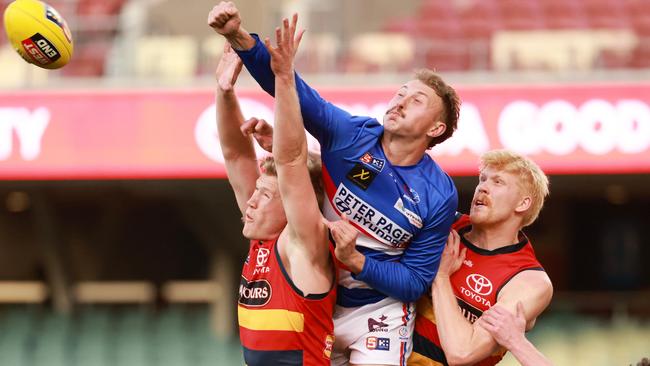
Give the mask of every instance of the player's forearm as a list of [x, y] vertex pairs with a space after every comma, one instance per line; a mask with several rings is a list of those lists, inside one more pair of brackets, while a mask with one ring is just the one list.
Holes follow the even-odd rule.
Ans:
[[275, 119], [274, 146], [273, 151], [275, 160], [277, 165], [294, 164], [304, 164], [307, 158], [307, 143], [300, 113], [300, 108], [294, 82], [293, 74], [289, 75], [282, 75], [276, 76], [276, 99], [275, 103], [276, 115]]
[[[330, 134], [329, 130], [332, 125], [350, 117], [347, 113], [334, 106], [326, 101], [297, 74], [295, 74], [296, 91], [298, 95], [304, 126], [307, 130], [323, 144], [323, 139]], [[253, 34], [254, 45], [250, 49], [242, 51], [237, 49], [237, 53], [250, 74], [265, 91], [272, 96], [275, 96], [275, 76], [270, 66], [270, 55], [262, 43], [257, 35]]]
[[244, 28], [240, 27], [238, 31], [233, 34], [225, 35], [226, 40], [230, 43], [233, 49], [240, 51], [250, 50], [255, 45], [256, 41]]
[[552, 363], [538, 350], [535, 347], [531, 342], [522, 335], [520, 339], [508, 348], [509, 350], [522, 366], [552, 366]]
[[222, 152], [225, 160], [234, 160], [242, 157], [255, 159], [255, 152], [251, 140], [240, 132], [240, 126], [244, 120], [237, 98], [233, 90], [225, 91], [218, 87], [216, 94], [217, 124]]
[[386, 295], [404, 302], [415, 302], [426, 290], [426, 286], [423, 285], [421, 280], [412, 271], [400, 262], [386, 261], [380, 261], [364, 256], [363, 270], [355, 276], [359, 280], [365, 282], [373, 288], [381, 292]]
[[463, 316], [460, 310], [450, 282], [449, 277], [439, 274], [433, 282], [432, 291], [432, 300], [436, 317], [436, 324], [442, 347], [450, 364], [463, 364], [471, 350], [471, 343], [473, 331], [473, 327]]

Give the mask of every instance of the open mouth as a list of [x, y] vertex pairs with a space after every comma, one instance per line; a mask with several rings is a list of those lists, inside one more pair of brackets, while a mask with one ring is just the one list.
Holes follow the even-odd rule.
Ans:
[[476, 207], [483, 207], [488, 205], [488, 203], [486, 199], [484, 198], [480, 198], [482, 199], [475, 199], [473, 205]]

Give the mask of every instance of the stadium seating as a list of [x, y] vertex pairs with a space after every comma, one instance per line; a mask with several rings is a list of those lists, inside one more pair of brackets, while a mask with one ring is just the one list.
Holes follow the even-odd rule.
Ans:
[[126, 365], [130, 366], [237, 365], [243, 364], [238, 343], [231, 340], [217, 339], [209, 327], [209, 310], [207, 306], [184, 306], [176, 305], [157, 310], [147, 306], [88, 305], [78, 308], [73, 315], [57, 314], [43, 305], [3, 305], [0, 309], [0, 365], [31, 366], [100, 366]]
[[[632, 44], [629, 49], [597, 49], [595, 57], [590, 49], [588, 54], [568, 55], [557, 55], [558, 59], [575, 58], [591, 60], [588, 65], [579, 64], [579, 69], [605, 67], [619, 68], [634, 67], [650, 67], [650, 58], [645, 49], [645, 38], [650, 38], [650, 3], [642, 0], [533, 0], [526, 1], [514, 0], [489, 0], [458, 2], [439, 0], [423, 0], [419, 10], [411, 20], [401, 18], [389, 20], [384, 28], [388, 31], [397, 31], [409, 34], [417, 40], [418, 51], [423, 57], [416, 57], [416, 62], [424, 59], [428, 65], [437, 64], [441, 70], [468, 70], [486, 68], [503, 70], [503, 62], [498, 65], [491, 64], [489, 60], [509, 58], [509, 55], [495, 56], [492, 39], [499, 32], [561, 31], [570, 30], [599, 31], [633, 31], [642, 42]], [[543, 62], [526, 62], [518, 64], [510, 63], [514, 69], [559, 69], [570, 70], [576, 67], [576, 63], [566, 62], [550, 64]], [[576, 52], [575, 48], [560, 52]], [[553, 33], [549, 33], [551, 41]]]

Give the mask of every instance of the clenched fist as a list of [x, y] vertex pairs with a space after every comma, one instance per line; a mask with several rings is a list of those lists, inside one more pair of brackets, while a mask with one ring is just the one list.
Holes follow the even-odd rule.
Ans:
[[222, 1], [211, 10], [207, 18], [208, 25], [214, 29], [218, 33], [224, 36], [228, 36], [233, 35], [239, 31], [241, 24], [241, 18], [238, 10], [232, 1]]

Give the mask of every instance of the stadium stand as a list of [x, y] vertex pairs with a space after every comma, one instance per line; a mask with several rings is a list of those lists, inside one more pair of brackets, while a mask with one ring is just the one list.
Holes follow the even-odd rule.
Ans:
[[231, 341], [216, 337], [209, 326], [209, 307], [199, 305], [173, 305], [157, 310], [151, 307], [127, 305], [84, 305], [69, 315], [56, 313], [47, 307], [39, 305], [2, 305], [0, 309], [0, 327], [4, 330], [0, 335], [0, 364], [22, 366], [94, 366], [127, 365], [131, 366], [232, 365], [242, 364], [239, 347]]
[[[566, 1], [546, 0], [519, 1], [515, 0], [491, 0], [466, 2], [464, 7], [454, 7], [455, 2], [432, 0], [424, 0], [418, 13], [409, 21], [404, 19], [387, 22], [385, 30], [405, 32], [418, 40], [418, 47], [424, 47], [425, 63], [440, 70], [470, 70], [480, 68], [491, 55], [492, 60], [512, 57], [509, 55], [494, 55], [505, 51], [498, 46], [494, 49], [494, 38], [505, 32], [516, 35], [521, 32], [522, 39], [528, 35], [550, 32], [546, 44], [557, 40], [555, 31], [582, 30], [586, 33], [611, 31], [613, 36], [617, 35], [616, 31], [627, 31], [644, 40], [640, 44], [626, 42], [626, 48], [614, 51], [604, 48], [582, 51], [574, 47], [552, 50], [563, 54], [557, 55], [558, 59], [569, 58], [578, 51], [577, 57], [590, 59], [588, 64], [525, 62], [511, 65], [516, 69], [576, 69], [604, 67], [648, 67], [650, 60], [641, 46], [650, 35], [647, 28], [648, 24], [647, 7], [637, 1], [579, 0]], [[503, 63], [488, 63], [490, 69], [503, 70]], [[607, 60], [600, 61], [601, 56]]]

